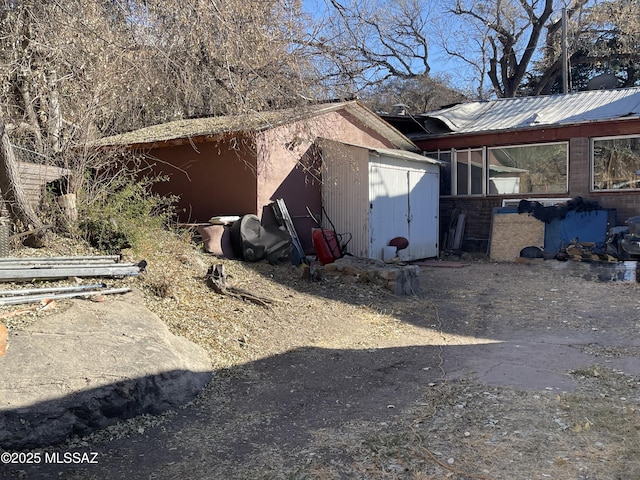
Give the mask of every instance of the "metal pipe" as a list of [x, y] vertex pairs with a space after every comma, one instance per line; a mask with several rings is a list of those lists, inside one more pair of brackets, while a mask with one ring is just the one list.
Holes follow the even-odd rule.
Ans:
[[105, 288], [107, 285], [103, 282], [98, 284], [81, 285], [62, 287], [49, 287], [25, 289], [6, 290], [0, 291], [0, 296], [32, 295], [34, 294], [43, 293], [69, 292], [76, 291], [91, 290], [99, 288]]
[[116, 265], [88, 266], [83, 267], [75, 266], [67, 266], [63, 265], [53, 268], [0, 268], [0, 281], [21, 281], [62, 279], [72, 277], [110, 277], [135, 276], [139, 274], [141, 270], [140, 265]]
[[54, 300], [104, 294], [104, 295], [111, 294], [127, 293], [132, 290], [129, 288], [119, 288], [115, 289], [110, 289], [87, 292], [78, 292], [62, 293], [51, 295], [32, 295], [12, 297], [7, 297], [0, 299], [0, 305], [11, 305], [29, 303], [36, 303], [45, 300]]
[[562, 12], [561, 49], [562, 71], [562, 84], [563, 94], [567, 94], [569, 91], [569, 64], [567, 40], [567, 9], [563, 7]]
[[118, 255], [106, 255], [104, 256], [83, 256], [39, 257], [0, 257], [0, 264], [7, 263], [12, 264], [47, 263], [74, 263], [78, 262], [83, 263], [112, 263], [117, 262], [122, 258]]
[[76, 264], [71, 263], [67, 264], [50, 264], [46, 263], [28, 264], [4, 264], [0, 263], [0, 271], [5, 270], [22, 270], [51, 269], [74, 268], [80, 269], [103, 268], [125, 268], [134, 266], [138, 267], [138, 264], [130, 263], [107, 263], [85, 264], [80, 263]]

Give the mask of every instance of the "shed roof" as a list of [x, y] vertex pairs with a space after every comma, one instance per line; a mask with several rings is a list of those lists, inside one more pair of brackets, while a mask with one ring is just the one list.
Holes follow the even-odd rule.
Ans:
[[435, 159], [416, 153], [407, 151], [395, 149], [380, 148], [368, 147], [361, 147], [368, 149], [370, 152], [379, 154], [381, 155], [404, 160], [410, 160], [439, 165], [445, 163]]
[[404, 150], [387, 148], [366, 146], [358, 144], [324, 138], [320, 138], [316, 139], [316, 143], [322, 147], [323, 144], [327, 143], [352, 147], [368, 150], [370, 154], [376, 154], [404, 160], [409, 160], [438, 165], [446, 163], [419, 153]]
[[157, 147], [195, 142], [215, 141], [225, 134], [253, 133], [332, 112], [343, 110], [388, 140], [399, 149], [415, 151], [419, 150], [407, 137], [357, 100], [352, 101], [324, 103], [301, 108], [248, 113], [244, 115], [224, 116], [178, 120], [100, 139], [92, 144], [97, 147], [116, 146], [131, 148]]
[[463, 103], [444, 109], [425, 113], [420, 116], [432, 119], [437, 119], [444, 123], [451, 133], [471, 133], [532, 128], [544, 126], [558, 126], [591, 122], [640, 118], [640, 87], [623, 89], [587, 91], [560, 95], [509, 98]]

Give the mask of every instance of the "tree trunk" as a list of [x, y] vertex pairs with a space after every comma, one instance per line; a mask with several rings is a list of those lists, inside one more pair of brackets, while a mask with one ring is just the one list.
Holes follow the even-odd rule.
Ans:
[[19, 177], [17, 163], [14, 154], [13, 149], [6, 131], [4, 119], [2, 112], [0, 110], [0, 191], [6, 207], [13, 222], [20, 223], [25, 230], [35, 230], [35, 232], [27, 236], [23, 242], [27, 245], [34, 246], [41, 246], [44, 233], [41, 222], [31, 205], [28, 202]]

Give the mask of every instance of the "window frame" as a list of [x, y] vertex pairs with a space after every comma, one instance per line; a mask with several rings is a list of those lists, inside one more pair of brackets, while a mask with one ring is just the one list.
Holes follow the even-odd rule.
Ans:
[[[487, 147], [468, 147], [461, 149], [451, 148], [452, 170], [452, 175], [451, 196], [462, 197], [486, 197], [488, 180], [486, 169], [487, 161]], [[466, 154], [466, 162], [463, 164], [466, 165], [467, 189], [468, 193], [458, 194], [458, 155], [461, 153]], [[480, 152], [482, 158], [480, 164], [481, 192], [477, 193], [473, 193], [473, 169], [472, 152]]]
[[[569, 160], [570, 154], [569, 150], [570, 146], [569, 141], [560, 141], [536, 143], [497, 145], [487, 146], [444, 149], [439, 149], [436, 151], [426, 151], [425, 154], [434, 157], [437, 151], [438, 158], [443, 153], [449, 153], [450, 157], [450, 194], [442, 194], [443, 197], [509, 197], [527, 195], [567, 195], [569, 191]], [[508, 193], [489, 193], [490, 172], [489, 165], [490, 149], [497, 149], [522, 148], [541, 146], [546, 146], [548, 145], [563, 145], [565, 148], [565, 179], [564, 190], [556, 192], [530, 192]], [[470, 155], [474, 151], [482, 151], [482, 178], [481, 193], [472, 193], [458, 194], [458, 155], [461, 153], [467, 155], [465, 164], [467, 165], [467, 189], [471, 192], [472, 185], [472, 181]]]
[[[627, 135], [616, 135], [597, 137], [591, 137], [589, 140], [589, 144], [590, 182], [589, 189], [591, 193], [606, 193], [615, 192], [619, 193], [636, 192], [640, 191], [640, 174], [638, 177], [637, 187], [631, 188], [596, 188], [595, 183], [596, 180], [595, 175], [595, 142], [600, 141], [633, 138], [640, 140], [640, 134], [629, 134]], [[638, 167], [638, 171], [640, 171], [640, 164]]]
[[[500, 197], [518, 195], [566, 195], [569, 191], [569, 170], [570, 146], [569, 141], [556, 141], [554, 142], [528, 143], [524, 144], [498, 145], [487, 147], [486, 162], [489, 163], [490, 154], [490, 150], [497, 149], [504, 149], [519, 148], [534, 147], [556, 145], [565, 145], [565, 176], [564, 189], [556, 192], [535, 192], [501, 193], [489, 194], [492, 196], [496, 196]], [[490, 179], [490, 170], [487, 164], [487, 178], [486, 182], [488, 187]]]

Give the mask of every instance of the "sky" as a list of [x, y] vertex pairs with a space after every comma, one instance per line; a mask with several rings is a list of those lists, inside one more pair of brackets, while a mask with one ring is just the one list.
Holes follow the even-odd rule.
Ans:
[[[430, 68], [430, 75], [443, 80], [451, 86], [459, 90], [472, 95], [477, 95], [480, 85], [480, 73], [469, 63], [458, 57], [450, 55], [442, 45], [444, 37], [450, 47], [460, 52], [467, 58], [478, 59], [478, 64], [482, 64], [480, 48], [478, 39], [486, 34], [486, 28], [483, 24], [473, 23], [467, 18], [463, 20], [458, 16], [447, 12], [454, 2], [453, 0], [368, 0], [373, 3], [382, 3], [387, 2], [388, 5], [400, 5], [404, 2], [416, 1], [430, 10], [425, 15], [429, 24], [425, 30], [428, 43], [428, 61]], [[321, 18], [326, 15], [328, 0], [302, 0], [303, 9], [311, 14]], [[563, 5], [572, 3], [572, 0], [555, 0], [555, 11], [552, 18], [559, 17]], [[520, 39], [521, 44], [516, 46], [517, 56], [520, 58], [529, 34], [525, 33]], [[490, 93], [492, 89], [490, 81], [485, 75], [482, 87], [484, 96]], [[544, 30], [534, 56], [534, 60], [540, 56], [542, 43], [544, 39]], [[544, 6], [543, 2], [528, 2], [536, 5], [536, 13], [540, 15]], [[518, 23], [523, 26], [523, 19], [519, 18]], [[351, 0], [339, 0], [347, 4]]]
[[[451, 84], [457, 88], [463, 90], [474, 88], [473, 81], [473, 73], [467, 63], [448, 54], [439, 44], [435, 37], [433, 38], [428, 38], [429, 43], [428, 60], [430, 68], [430, 75], [435, 76], [444, 75], [448, 77]], [[326, 14], [328, 0], [303, 0], [302, 2], [304, 11], [309, 13], [318, 18], [323, 18]], [[441, 18], [441, 12], [444, 7], [444, 2], [440, 0], [435, 1], [431, 0], [433, 11], [432, 15], [434, 19]], [[454, 19], [450, 14], [444, 17], [451, 21]], [[456, 25], [447, 25], [450, 32]], [[442, 24], [442, 22], [437, 22], [437, 26]]]

